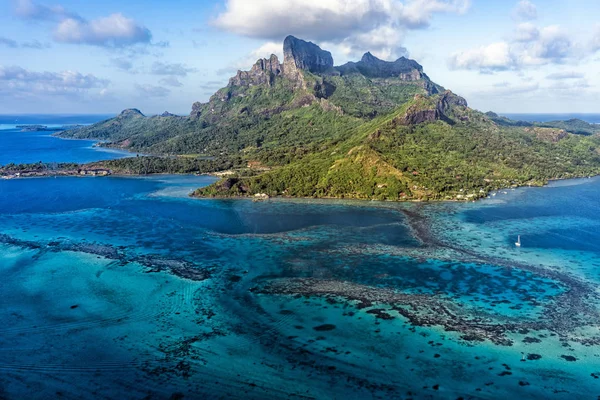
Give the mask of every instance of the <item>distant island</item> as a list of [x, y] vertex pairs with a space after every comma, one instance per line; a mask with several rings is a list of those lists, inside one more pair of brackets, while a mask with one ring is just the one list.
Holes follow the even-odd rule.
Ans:
[[220, 173], [224, 179], [193, 194], [198, 197], [269, 196], [364, 199], [397, 201], [412, 200], [476, 200], [499, 188], [544, 184], [549, 180], [600, 174], [600, 126], [577, 120], [536, 123], [513, 121], [490, 112], [483, 113], [469, 107], [466, 100], [432, 81], [416, 61], [402, 57], [392, 62], [381, 60], [367, 52], [360, 61], [334, 66], [332, 55], [315, 44], [290, 36], [284, 40], [284, 59], [281, 63], [277, 56], [258, 60], [249, 71], [240, 71], [206, 103], [193, 103], [190, 116], [178, 116], [168, 113], [147, 118], [139, 109], [127, 109], [116, 117], [96, 124], [56, 133], [58, 137], [100, 140], [104, 146], [155, 155], [95, 163], [88, 168], [103, 168], [117, 173], [140, 174], [168, 172]]
[[55, 132], [64, 131], [69, 129], [73, 129], [82, 126], [80, 125], [67, 126], [59, 127], [50, 127], [43, 125], [16, 125], [16, 128], [21, 130], [21, 132]]

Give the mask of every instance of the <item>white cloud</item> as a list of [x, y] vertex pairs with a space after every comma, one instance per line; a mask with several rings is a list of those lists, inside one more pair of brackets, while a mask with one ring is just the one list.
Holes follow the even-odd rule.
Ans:
[[521, 64], [526, 65], [542, 65], [550, 63], [562, 63], [574, 53], [574, 49], [573, 44], [567, 33], [562, 30], [559, 26], [548, 26], [539, 30], [539, 37], [527, 44], [520, 54]]
[[407, 30], [428, 27], [436, 13], [465, 13], [470, 5], [470, 0], [277, 0], [227, 0], [226, 9], [212, 22], [218, 27], [224, 30], [248, 37], [265, 39], [279, 42], [289, 33], [301, 38], [340, 45], [348, 53], [358, 53], [369, 51], [392, 56], [402, 55], [405, 51], [401, 44]]
[[151, 73], [157, 75], [168, 75], [175, 76], [184, 77], [188, 75], [188, 73], [192, 73], [198, 71], [194, 68], [190, 68], [180, 63], [174, 63], [154, 62], [151, 68]]
[[116, 13], [88, 21], [76, 13], [67, 10], [61, 6], [48, 6], [35, 3], [30, 0], [16, 0], [14, 13], [20, 18], [56, 22], [57, 24], [54, 30], [54, 38], [57, 42], [112, 47], [121, 47], [141, 43], [150, 43], [152, 36], [149, 30], [132, 19], [126, 17], [120, 13]]
[[494, 85], [490, 88], [479, 90], [475, 93], [477, 96], [492, 97], [522, 97], [523, 95], [530, 94], [537, 92], [540, 87], [538, 83], [534, 82], [514, 85], [506, 82], [500, 84]]
[[2, 45], [11, 48], [15, 48], [19, 47], [19, 45], [15, 40], [8, 38], [4, 37], [0, 37], [0, 45]]
[[160, 83], [167, 86], [176, 87], [181, 87], [184, 85], [174, 76], [169, 76], [160, 80]]
[[170, 90], [166, 88], [160, 86], [156, 86], [148, 84], [137, 84], [133, 87], [139, 92], [139, 94], [145, 97], [165, 97], [170, 94]]
[[60, 95], [76, 95], [85, 93], [96, 88], [103, 89], [109, 84], [108, 80], [99, 78], [90, 74], [86, 75], [73, 71], [51, 72], [37, 72], [28, 70], [18, 66], [0, 66], [0, 93], [14, 94], [19, 93], [30, 93]]
[[454, 69], [477, 70], [484, 73], [511, 69], [519, 69], [550, 64], [562, 64], [575, 59], [580, 52], [567, 33], [557, 25], [538, 28], [530, 23], [518, 25], [516, 37], [510, 42], [499, 42], [455, 53], [449, 58], [449, 66]]
[[515, 67], [516, 62], [510, 48], [509, 44], [505, 42], [498, 42], [489, 45], [456, 53], [452, 55], [449, 61], [450, 67], [454, 69], [472, 69], [487, 72], [511, 69]]
[[386, 60], [408, 55], [407, 49], [402, 46], [405, 36], [404, 32], [387, 25], [376, 28], [371, 31], [363, 33], [359, 33], [347, 38], [340, 43], [333, 43], [327, 48], [336, 49], [347, 56], [360, 56], [366, 51], [370, 51], [379, 58]]
[[403, 24], [410, 28], [420, 28], [428, 26], [435, 13], [453, 13], [464, 14], [470, 8], [471, 2], [467, 0], [460, 1], [460, 0], [441, 1], [435, 0], [411, 0], [403, 4], [399, 2], [392, 2], [390, 9], [395, 7], [398, 12], [397, 16], [401, 22]]
[[277, 56], [282, 62], [283, 56], [283, 46], [281, 42], [270, 41], [264, 44], [258, 48], [252, 51], [248, 56], [251, 60], [253, 62], [261, 58], [269, 58], [273, 54], [277, 55]]
[[41, 49], [50, 48], [49, 44], [44, 44], [36, 40], [29, 41], [20, 43], [12, 39], [5, 37], [0, 37], [0, 46], [5, 46], [9, 48], [18, 48], [37, 49]]
[[533, 20], [537, 18], [537, 7], [531, 2], [527, 0], [521, 0], [517, 5], [513, 11], [513, 17], [520, 20], [527, 20], [525, 21]]
[[39, 20], [60, 21], [67, 19], [76, 19], [81, 20], [82, 18], [77, 14], [69, 11], [59, 5], [48, 6], [35, 3], [30, 0], [14, 0], [14, 11], [16, 15], [22, 18]]
[[580, 79], [582, 80], [571, 81], [567, 82], [563, 81], [557, 81], [553, 83], [548, 87], [549, 89], [565, 93], [581, 93], [582, 90], [588, 90], [591, 86], [586, 80]]
[[592, 51], [596, 51], [600, 50], [600, 24], [597, 24], [595, 27], [595, 31], [592, 39], [591, 44]]
[[50, 48], [52, 46], [48, 43], [43, 43], [37, 40], [32, 40], [25, 42], [21, 43], [21, 48], [36, 49], [38, 50]]
[[118, 57], [110, 60], [111, 64], [121, 71], [132, 72], [133, 74], [133, 64], [131, 60], [127, 58], [123, 57]]
[[259, 59], [268, 58], [274, 53], [282, 63], [283, 61], [283, 44], [280, 42], [269, 41], [237, 60], [228, 66], [220, 69], [216, 71], [218, 75], [234, 75], [239, 70], [249, 70], [252, 65]]
[[559, 72], [550, 74], [545, 78], [552, 80], [562, 80], [577, 79], [581, 79], [585, 78], [585, 74], [577, 72], [572, 71], [570, 71], [565, 72]]
[[514, 40], [518, 42], [530, 42], [538, 39], [540, 35], [540, 31], [534, 24], [530, 23], [522, 23], [517, 26], [515, 32], [515, 36]]
[[85, 44], [101, 46], [116, 47], [131, 45], [137, 43], [148, 43], [151, 39], [151, 34], [148, 29], [138, 24], [132, 19], [126, 17], [119, 13], [115, 13], [107, 17], [104, 17], [89, 21], [85, 21], [69, 18], [61, 21], [55, 30], [54, 35], [55, 40], [59, 42], [79, 44]]

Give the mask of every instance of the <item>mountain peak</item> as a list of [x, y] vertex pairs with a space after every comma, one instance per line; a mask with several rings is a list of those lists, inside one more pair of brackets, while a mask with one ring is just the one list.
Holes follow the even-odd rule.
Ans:
[[286, 75], [291, 74], [295, 74], [297, 70], [306, 70], [313, 73], [323, 73], [333, 68], [334, 62], [331, 53], [322, 49], [314, 43], [302, 40], [290, 35], [285, 38], [284, 43], [284, 71]]
[[380, 61], [382, 61], [371, 53], [372, 52], [368, 52], [364, 54], [361, 60], [361, 62], [366, 63], [372, 63]]
[[139, 109], [133, 108], [129, 108], [131, 109], [126, 109], [122, 111], [119, 115], [119, 117], [144, 117], [144, 115]]

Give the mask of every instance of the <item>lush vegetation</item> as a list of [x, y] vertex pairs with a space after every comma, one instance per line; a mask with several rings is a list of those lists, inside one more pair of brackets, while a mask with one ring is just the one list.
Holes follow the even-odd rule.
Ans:
[[[509, 120], [492, 113], [482, 114], [467, 107], [466, 101], [430, 81], [424, 74], [417, 80], [404, 80], [389, 73], [396, 65], [374, 61], [364, 74], [358, 64], [320, 75], [303, 71], [299, 80], [281, 75], [255, 85], [237, 86], [233, 83], [220, 90], [205, 104], [195, 103], [190, 117], [164, 116], [146, 117], [137, 110], [127, 110], [114, 119], [64, 132], [60, 136], [102, 139], [105, 145], [158, 156], [132, 158], [89, 164], [88, 168], [105, 168], [121, 174], [183, 173], [208, 173], [232, 169], [233, 174], [206, 188], [196, 191], [196, 196], [252, 196], [256, 195], [401, 200], [476, 199], [495, 189], [525, 184], [540, 185], [550, 179], [600, 174], [600, 138], [597, 127], [578, 120], [537, 124]], [[401, 65], [417, 65], [408, 59]]]
[[28, 171], [46, 171], [69, 170], [75, 170], [80, 167], [80, 164], [74, 163], [44, 163], [40, 161], [36, 163], [28, 163], [20, 164], [10, 163], [0, 167], [0, 173], [1, 175], [18, 173]]
[[[95, 162], [86, 164], [68, 163], [54, 163], [8, 164], [0, 167], [0, 176], [13, 175], [20, 173], [29, 173], [34, 175], [79, 175], [81, 171], [108, 171], [112, 174], [125, 175], [178, 174], [206, 174], [233, 169], [242, 170], [247, 167], [247, 163], [240, 157], [225, 157], [207, 158], [164, 156], [138, 156], [120, 159]], [[248, 169], [247, 175], [252, 170]]]
[[101, 169], [109, 169], [113, 174], [136, 175], [142, 175], [166, 173], [171, 174], [210, 173], [236, 168], [237, 170], [245, 165], [240, 157], [223, 157], [211, 158], [177, 157], [139, 156], [127, 158], [97, 162], [84, 165], [85, 168], [92, 169], [96, 168]]
[[257, 176], [228, 178], [196, 192], [196, 196], [251, 196], [257, 194], [266, 194], [270, 196], [321, 197], [390, 200], [410, 200], [476, 199], [485, 196], [490, 190], [519, 185], [541, 185], [551, 179], [600, 174], [600, 137], [569, 135], [555, 143], [540, 139], [525, 128], [513, 127], [499, 127], [484, 115], [465, 107], [454, 107], [447, 113], [454, 119], [448, 122], [438, 121], [409, 126], [399, 124], [407, 112], [418, 112], [432, 107], [432, 96], [424, 99], [419, 98], [400, 107], [395, 113], [359, 127], [349, 139], [325, 151], [317, 153], [278, 169]]

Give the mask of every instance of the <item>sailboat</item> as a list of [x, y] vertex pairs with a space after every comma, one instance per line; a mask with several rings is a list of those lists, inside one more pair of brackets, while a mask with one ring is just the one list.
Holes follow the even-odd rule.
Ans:
[[521, 247], [521, 237], [519, 234], [518, 239], [519, 240], [515, 243], [516, 247]]

